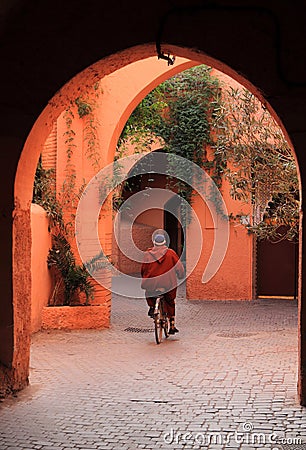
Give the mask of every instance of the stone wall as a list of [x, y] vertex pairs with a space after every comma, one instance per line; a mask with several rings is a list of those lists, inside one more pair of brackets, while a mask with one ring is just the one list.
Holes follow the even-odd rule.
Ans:
[[41, 329], [41, 320], [43, 307], [47, 305], [51, 290], [51, 286], [52, 284], [50, 272], [47, 266], [47, 258], [49, 250], [51, 246], [51, 237], [48, 228], [48, 219], [45, 210], [40, 206], [32, 203], [31, 208], [31, 229], [32, 241], [31, 264], [32, 287], [31, 288], [31, 333], [35, 332]]

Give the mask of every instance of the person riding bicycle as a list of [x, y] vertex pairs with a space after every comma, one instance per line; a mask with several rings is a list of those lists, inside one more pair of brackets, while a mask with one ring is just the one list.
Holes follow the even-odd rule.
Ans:
[[149, 307], [148, 315], [153, 318], [154, 312], [155, 299], [158, 292], [165, 292], [164, 296], [165, 300], [165, 309], [170, 321], [170, 327], [169, 334], [174, 334], [180, 331], [175, 326], [175, 302], [177, 287], [177, 275], [179, 279], [184, 277], [184, 268], [178, 256], [175, 251], [167, 247], [165, 235], [161, 231], [153, 234], [153, 241], [154, 247], [148, 249], [145, 253], [144, 259], [141, 268], [142, 281], [141, 286], [145, 291], [146, 300]]

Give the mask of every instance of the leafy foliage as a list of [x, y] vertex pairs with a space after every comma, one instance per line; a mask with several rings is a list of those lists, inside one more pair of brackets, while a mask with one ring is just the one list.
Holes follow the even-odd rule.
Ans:
[[[231, 196], [235, 199], [253, 205], [253, 215], [245, 225], [249, 232], [255, 233], [260, 239], [277, 237], [279, 227], [285, 225], [288, 231], [282, 238], [296, 239], [298, 231], [299, 197], [297, 173], [293, 155], [280, 129], [263, 105], [247, 89], [229, 89], [221, 84], [216, 78], [212, 77], [210, 68], [202, 65], [182, 72], [166, 81], [155, 89], [139, 104], [130, 117], [124, 129], [118, 144], [118, 152], [122, 151], [128, 139], [139, 149], [149, 149], [152, 142], [158, 138], [162, 144], [165, 152], [177, 154], [194, 162], [207, 171], [220, 189], [223, 179], [229, 180]], [[176, 187], [179, 194], [191, 203], [193, 190], [187, 185], [172, 179], [172, 186]], [[230, 214], [230, 218], [237, 221], [241, 219], [241, 215]], [[186, 167], [175, 167], [176, 173], [184, 172]], [[212, 149], [212, 155], [207, 152], [208, 148]]]
[[211, 76], [209, 68], [202, 65], [183, 72], [167, 80], [146, 96], [133, 112], [125, 126], [118, 142], [119, 149], [129, 138], [133, 144], [138, 144], [142, 150], [149, 147], [153, 140], [157, 137], [163, 142], [166, 151], [180, 155], [199, 164], [204, 160], [203, 151], [206, 145], [211, 142], [211, 131], [209, 115], [213, 114], [219, 98], [218, 80]]
[[100, 161], [101, 157], [100, 152], [100, 145], [98, 131], [99, 122], [97, 118], [96, 110], [99, 103], [100, 95], [103, 91], [100, 87], [100, 83], [96, 83], [93, 87], [87, 94], [85, 98], [82, 96], [78, 97], [75, 101], [75, 105], [77, 106], [77, 112], [79, 117], [84, 120], [84, 126], [83, 131], [84, 135], [84, 141], [88, 144], [85, 152], [87, 157], [91, 162], [95, 169], [100, 169]]
[[41, 206], [44, 208], [47, 214], [50, 221], [50, 226], [53, 227], [57, 226], [61, 229], [64, 229], [63, 211], [61, 206], [56, 197], [54, 171], [51, 169], [47, 170], [43, 168], [41, 158], [40, 156], [36, 170], [34, 182], [32, 202]]
[[[210, 75], [211, 69], [204, 65], [200, 65], [183, 72], [167, 80], [150, 93], [138, 106], [131, 115], [123, 131], [118, 144], [119, 152], [124, 147], [124, 143], [130, 140], [136, 147], [138, 151], [148, 149], [154, 140], [158, 139], [161, 143], [165, 152], [181, 156], [201, 166], [208, 164], [206, 152], [206, 148], [211, 142], [211, 124], [210, 119], [219, 103], [220, 90], [218, 80]], [[191, 169], [183, 164], [179, 167], [174, 167], [178, 178], [169, 180], [171, 184], [183, 198], [190, 202], [192, 198], [192, 188], [178, 179], [180, 175], [185, 175]], [[187, 223], [189, 219], [182, 209], [182, 221]]]
[[78, 110], [78, 114], [80, 118], [82, 118], [91, 113], [93, 108], [92, 107], [90, 103], [85, 101], [80, 97], [79, 97], [75, 100], [75, 104], [77, 105]]
[[62, 206], [56, 197], [54, 173], [52, 170], [47, 170], [43, 169], [40, 157], [37, 167], [33, 191], [33, 202], [42, 206], [46, 211], [48, 215], [50, 223], [50, 228], [52, 232], [52, 247], [49, 252], [47, 261], [49, 269], [53, 266], [61, 277], [56, 281], [53, 294], [48, 304], [58, 304], [58, 299], [54, 300], [60, 289], [60, 285], [64, 283], [64, 304], [67, 305], [71, 304], [74, 295], [77, 291], [84, 292], [86, 296], [86, 304], [93, 296], [93, 287], [90, 281], [89, 274], [84, 265], [80, 266], [76, 265], [74, 256], [67, 238], [67, 229], [69, 229], [65, 223], [63, 217], [63, 211]]
[[101, 254], [82, 265], [77, 265], [68, 239], [73, 236], [74, 215], [77, 205], [85, 186], [85, 182], [78, 188], [77, 183], [77, 174], [73, 159], [73, 154], [77, 147], [75, 141], [76, 134], [73, 128], [76, 115], [83, 120], [84, 141], [87, 145], [85, 153], [94, 168], [98, 169], [100, 165], [99, 139], [97, 130], [98, 126], [97, 116], [95, 112], [101, 92], [100, 83], [96, 83], [91, 91], [87, 93], [86, 98], [80, 96], [70, 103], [64, 112], [63, 117], [65, 121], [66, 128], [63, 134], [66, 152], [65, 178], [61, 189], [56, 193], [54, 170], [44, 170], [40, 158], [36, 173], [33, 195], [33, 202], [40, 204], [47, 212], [50, 219], [50, 230], [52, 234], [52, 247], [48, 256], [48, 267], [55, 269], [57, 280], [49, 303], [58, 305], [61, 298], [60, 292], [62, 283], [64, 287], [64, 304], [68, 305], [73, 301], [76, 292], [85, 292], [87, 304], [92, 297], [94, 290], [88, 270], [100, 270], [105, 264]]
[[117, 148], [117, 158], [121, 152], [122, 152], [127, 141], [129, 141], [133, 143], [137, 151], [142, 151], [150, 146], [156, 136], [155, 129], [160, 121], [161, 121], [163, 112], [167, 106], [166, 102], [161, 99], [164, 97], [162, 84], [160, 85], [146, 96], [134, 110], [125, 125], [118, 141]]
[[[223, 104], [215, 118], [215, 126], [217, 138], [214, 144], [215, 155], [228, 163], [223, 168], [223, 176], [229, 181], [232, 197], [246, 203], [252, 202], [253, 207], [253, 216], [247, 228], [261, 239], [279, 237], [293, 240], [297, 238], [299, 214], [299, 194], [297, 173], [295, 161], [290, 148], [281, 130], [263, 105], [246, 89], [230, 89], [224, 91]], [[279, 227], [285, 225], [287, 234], [278, 234]]]
[[64, 305], [69, 305], [76, 291], [84, 292], [86, 296], [86, 305], [93, 296], [94, 289], [89, 279], [89, 274], [84, 265], [77, 265], [69, 242], [63, 234], [59, 234], [57, 235], [53, 235], [53, 244], [51, 249], [50, 249], [47, 261], [49, 269], [54, 266], [59, 272], [64, 283]]

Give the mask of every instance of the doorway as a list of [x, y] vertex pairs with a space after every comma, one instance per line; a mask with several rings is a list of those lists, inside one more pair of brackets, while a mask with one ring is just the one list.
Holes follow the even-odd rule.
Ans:
[[[298, 263], [298, 242], [294, 242], [287, 239], [279, 239], [269, 240], [265, 239], [257, 242], [257, 298], [282, 298], [297, 299]], [[284, 235], [285, 230], [280, 228], [280, 234]]]
[[180, 200], [178, 196], [174, 196], [169, 199], [165, 205], [164, 214], [164, 230], [168, 233], [170, 241], [169, 247], [175, 251], [178, 255], [184, 262], [186, 259], [186, 253], [184, 250], [185, 235], [180, 219], [179, 221], [181, 204]]

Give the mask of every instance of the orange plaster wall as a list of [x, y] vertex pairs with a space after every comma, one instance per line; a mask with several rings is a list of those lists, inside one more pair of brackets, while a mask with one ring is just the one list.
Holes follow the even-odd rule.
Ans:
[[43, 307], [47, 305], [51, 289], [51, 279], [47, 264], [47, 260], [48, 252], [51, 246], [51, 239], [48, 230], [48, 219], [45, 210], [40, 206], [32, 203], [31, 208], [31, 227], [32, 241], [31, 264], [32, 287], [31, 294], [31, 333], [35, 332], [41, 329], [41, 320]]
[[[55, 121], [63, 109], [82, 93], [86, 92], [87, 88], [117, 70], [129, 64], [156, 54], [155, 44], [147, 44], [127, 49], [117, 54], [111, 55], [99, 61], [78, 74], [59, 90], [49, 102], [35, 123], [27, 139], [18, 164], [14, 188], [15, 202], [13, 229], [13, 260], [14, 310], [14, 349], [9, 348], [13, 358], [12, 367], [8, 375], [11, 389], [19, 389], [26, 385], [29, 371], [30, 325], [30, 295], [31, 277], [29, 269], [30, 265], [31, 238], [30, 221], [30, 205], [32, 196], [34, 175], [40, 153]], [[239, 80], [252, 92], [260, 98], [280, 125], [289, 143], [290, 140], [283, 125], [273, 109], [267, 102], [259, 90], [247, 80], [223, 63], [198, 51], [180, 47], [171, 46], [172, 53], [193, 60], [218, 68]], [[118, 120], [119, 124], [113, 134], [111, 142], [115, 145], [116, 139], [135, 105], [131, 92], [131, 102], [126, 107]], [[109, 162], [111, 161], [114, 150], [114, 146], [110, 152]], [[153, 77], [148, 79], [149, 84]], [[18, 148], [22, 145], [21, 141]]]
[[[103, 78], [99, 83], [99, 98], [96, 102], [95, 113], [98, 126], [97, 131], [97, 144], [101, 158], [100, 163], [102, 167], [113, 162], [116, 142], [125, 123], [134, 108], [145, 95], [158, 84], [173, 74], [170, 69], [156, 63], [156, 58], [150, 58], [130, 64]], [[208, 299], [241, 299], [252, 298], [252, 238], [247, 235], [243, 226], [231, 227], [230, 242], [226, 256], [219, 271], [209, 283], [202, 285], [201, 278], [212, 248], [214, 234], [206, 207], [195, 202], [194, 207], [200, 218], [203, 228], [204, 241], [202, 254], [197, 266], [187, 281], [187, 292], [188, 298]], [[84, 179], [87, 183], [94, 174], [93, 168], [86, 156], [86, 145], [84, 141], [85, 119], [79, 119], [76, 113], [73, 122], [73, 128], [76, 133], [75, 138], [76, 147], [71, 161], [74, 165], [77, 173], [77, 185], [81, 184]], [[65, 121], [63, 113], [58, 121], [58, 151], [57, 166], [58, 188], [59, 190], [65, 177], [66, 166]], [[110, 202], [106, 202], [101, 209], [99, 223], [99, 235], [103, 247], [111, 248], [112, 224], [112, 216]], [[122, 267], [127, 274], [139, 270], [139, 264], [134, 264], [122, 256], [115, 243], [113, 247], [114, 261]], [[223, 189], [223, 195], [229, 211], [234, 213], [241, 212], [241, 203], [232, 201], [224, 184]], [[175, 73], [195, 65], [195, 62], [182, 59], [176, 62]], [[153, 225], [148, 218], [149, 212], [145, 212], [136, 221]], [[217, 71], [212, 72], [226, 83], [231, 82], [230, 78]], [[147, 230], [138, 234], [142, 243], [147, 240]], [[131, 154], [131, 148], [127, 148], [127, 154]], [[232, 85], [238, 86], [237, 82], [232, 81]], [[159, 217], [157, 225], [161, 226]], [[122, 230], [124, 235], [124, 224]]]
[[[120, 246], [124, 248], [128, 245], [130, 239], [129, 235], [127, 231], [129, 225], [122, 219], [120, 226], [118, 234], [118, 238], [121, 245], [118, 245], [114, 235], [113, 242], [113, 256], [112, 261], [116, 267], [123, 273], [128, 274], [134, 274], [139, 276], [140, 272], [141, 263], [131, 259], [120, 250]], [[134, 222], [132, 230], [132, 237], [134, 241], [136, 247], [143, 251], [152, 246], [152, 234], [156, 228], [149, 223], [149, 224]]]
[[71, 158], [69, 162], [67, 160], [67, 155], [68, 145], [66, 141], [70, 137], [67, 135], [68, 129], [66, 122], [66, 113], [64, 112], [60, 115], [57, 121], [57, 147], [56, 170], [56, 186], [57, 194], [61, 195], [64, 183], [67, 177], [67, 171], [71, 166], [71, 170], [75, 170], [76, 177], [75, 181], [76, 189], [82, 185], [83, 179], [83, 145], [84, 147], [83, 138], [83, 121], [78, 116], [76, 107], [72, 108], [73, 118], [70, 126], [73, 133], [72, 150]]
[[[67, 162], [67, 133], [66, 112], [62, 113], [57, 120], [57, 146], [56, 169], [56, 188], [58, 197], [62, 197], [63, 193], [63, 186], [67, 181], [67, 174], [70, 171], [75, 174], [74, 186], [68, 187], [68, 191], [74, 191], [74, 201], [64, 208], [64, 213], [65, 223], [70, 223], [70, 229], [72, 233], [70, 240], [71, 247], [76, 259], [77, 264], [82, 264], [79, 254], [75, 238], [73, 236], [75, 224], [74, 219], [78, 202], [77, 194], [79, 194], [79, 189], [90, 181], [92, 177], [99, 169], [93, 159], [88, 153], [88, 140], [86, 136], [88, 121], [87, 117], [80, 118], [76, 107], [72, 107], [73, 117], [69, 128], [73, 131], [73, 144], [71, 158]], [[110, 286], [111, 288], [111, 275], [103, 270], [103, 274], [99, 274], [103, 279], [103, 286], [94, 280], [91, 280], [95, 288], [94, 299], [90, 301], [91, 307], [79, 310], [74, 307], [70, 310], [69, 309], [49, 308], [43, 310], [42, 325], [44, 329], [53, 328], [67, 328], [71, 329], [108, 327], [110, 319], [111, 297]], [[99, 216], [99, 226], [101, 241], [103, 248], [107, 254], [111, 253], [110, 249], [111, 245], [111, 235], [112, 217], [109, 204], [103, 207]], [[91, 102], [97, 100], [90, 91], [84, 100]], [[93, 151], [100, 151], [99, 135], [95, 141], [96, 146]], [[103, 162], [103, 155], [101, 154], [101, 162]], [[90, 255], [90, 257], [96, 256], [97, 251], [95, 254]], [[102, 316], [98, 318], [99, 313]]]
[[[198, 263], [188, 278], [186, 284], [186, 288], [187, 298], [192, 299], [223, 300], [252, 300], [253, 292], [253, 236], [248, 234], [244, 226], [240, 223], [230, 224], [230, 230], [229, 241], [227, 251], [223, 261], [219, 269], [213, 278], [203, 285], [201, 279], [213, 249], [215, 232], [212, 218], [208, 208], [197, 195], [193, 204], [193, 208], [200, 221], [202, 229], [202, 237], [203, 241], [202, 250]], [[247, 216], [251, 216], [251, 205], [238, 201], [232, 199], [230, 195], [230, 187], [228, 182], [223, 180], [222, 186], [220, 190], [228, 212], [234, 215], [239, 214]], [[226, 86], [242, 89], [243, 86], [228, 76], [217, 70], [213, 69], [211, 74], [216, 77]], [[188, 251], [193, 252], [193, 244], [187, 241], [187, 265], [189, 264]], [[191, 223], [189, 230], [189, 236], [193, 236], [192, 230], [194, 225]]]
[[[97, 171], [113, 161], [117, 140], [126, 121], [133, 110], [145, 95], [152, 89], [170, 76], [197, 64], [192, 61], [178, 57], [176, 61], [175, 67], [170, 67], [164, 62], [159, 60], [154, 56], [128, 65], [99, 80], [97, 91], [87, 94], [88, 100], [94, 104], [95, 125], [97, 126], [96, 141], [96, 148], [100, 156], [100, 168], [93, 168], [92, 164], [87, 155], [86, 130], [86, 118], [79, 119], [75, 106], [73, 110], [74, 117], [70, 128], [74, 131], [74, 145], [73, 154], [70, 163], [73, 167], [77, 175], [76, 186], [80, 186], [83, 182], [88, 183], [91, 178]], [[56, 167], [57, 181], [57, 191], [59, 196], [67, 171], [67, 129], [65, 111], [57, 119], [57, 163]], [[99, 218], [99, 234], [102, 246], [107, 254], [111, 253], [112, 220], [111, 204], [107, 202], [102, 206]], [[65, 214], [66, 221], [70, 221], [71, 215], [74, 211], [69, 211], [66, 207]], [[76, 255], [79, 255], [73, 238], [71, 244]], [[86, 94], [81, 98], [86, 100]], [[160, 145], [155, 143], [155, 147]]]
[[[248, 234], [244, 226], [240, 224], [230, 224], [230, 232], [229, 241], [225, 257], [219, 269], [213, 278], [204, 285], [201, 280], [203, 273], [207, 265], [210, 256], [213, 250], [215, 231], [213, 221], [208, 208], [198, 196], [194, 197], [193, 208], [201, 224], [203, 241], [201, 254], [198, 263], [188, 278], [186, 285], [188, 299], [227, 300], [248, 300], [252, 299], [253, 285], [252, 275], [253, 267], [253, 237]], [[247, 216], [251, 213], [250, 205], [234, 200], [230, 197], [229, 190], [227, 183], [223, 181], [222, 192], [222, 196], [228, 211], [235, 214], [242, 213]], [[192, 252], [195, 243], [189, 241], [192, 240], [194, 224], [192, 221], [188, 229], [187, 243], [187, 266], [189, 263], [188, 252]], [[217, 226], [222, 219], [218, 217]]]
[[[72, 150], [71, 157], [68, 161], [67, 156], [68, 145], [66, 141], [69, 137], [67, 134], [68, 128], [67, 128], [65, 112], [61, 114], [57, 121], [57, 147], [56, 170], [56, 190], [57, 196], [60, 200], [61, 204], [66, 204], [67, 206], [63, 208], [64, 218], [66, 224], [71, 224], [70, 229], [74, 230], [74, 216], [77, 204], [77, 198], [75, 198], [73, 206], [69, 201], [66, 193], [76, 196], [84, 181], [83, 158], [84, 147], [83, 136], [83, 122], [78, 116], [76, 108], [72, 108], [73, 118], [70, 126], [73, 133]], [[71, 244], [78, 263], [78, 252], [75, 251], [76, 247], [74, 239], [71, 239]], [[69, 180], [69, 173], [74, 173], [75, 175], [72, 182], [74, 187]]]
[[101, 153], [107, 155], [107, 164], [112, 163], [117, 142], [123, 128], [130, 115], [141, 100], [153, 89], [168, 78], [177, 73], [198, 64], [190, 60], [184, 58], [178, 57], [174, 66], [167, 66], [167, 63], [159, 60], [155, 57], [151, 57], [143, 60], [132, 63], [103, 78], [100, 83], [100, 87], [102, 92], [101, 99], [101, 107], [98, 113], [98, 120], [102, 124], [100, 131]]
[[[144, 251], [152, 246], [152, 235], [155, 230], [160, 228], [164, 228], [164, 209], [159, 208], [151, 208], [145, 211], [146, 205], [144, 202], [144, 198], [141, 196], [132, 200], [133, 208], [138, 211], [144, 211], [135, 218], [132, 230], [132, 234], [135, 245], [137, 247], [142, 251]], [[113, 240], [113, 261], [118, 269], [127, 274], [139, 274], [141, 264], [130, 259], [119, 249], [120, 243], [126, 244], [127, 239], [129, 239], [128, 230], [128, 225], [125, 220], [120, 219], [120, 227], [118, 235], [119, 245], [114, 235]], [[154, 174], [153, 180], [149, 183], [151, 188], [159, 188], [164, 189], [167, 183], [166, 176]], [[163, 202], [165, 202], [173, 196], [173, 192], [169, 191], [164, 194]], [[146, 188], [147, 182], [142, 179], [141, 188], [142, 191]], [[130, 145], [127, 149], [130, 154], [134, 154]], [[161, 147], [154, 144], [152, 150]], [[135, 194], [135, 191], [130, 194]]]
[[67, 329], [71, 330], [88, 329], [100, 329], [109, 327], [110, 305], [105, 304], [100, 306], [79, 306], [74, 307], [68, 306], [43, 308], [42, 315], [42, 329], [48, 330], [49, 329]]
[[[212, 251], [214, 235], [213, 230], [203, 229], [203, 237], [204, 241], [202, 249], [202, 254], [196, 267], [188, 278], [186, 287], [188, 299], [219, 300], [248, 300], [252, 299], [252, 241], [243, 228], [235, 229], [231, 225], [229, 243], [226, 255], [221, 266], [216, 274], [208, 283], [204, 284], [201, 281], [202, 276], [210, 255]], [[187, 265], [188, 263], [188, 246], [187, 248]]]

